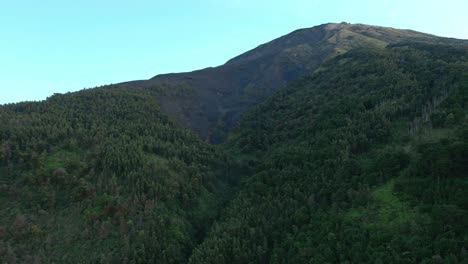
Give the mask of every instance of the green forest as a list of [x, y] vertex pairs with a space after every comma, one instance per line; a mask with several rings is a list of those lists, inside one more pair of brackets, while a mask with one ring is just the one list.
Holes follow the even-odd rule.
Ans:
[[26, 102], [0, 106], [0, 263], [300, 263], [468, 263], [468, 47], [463, 45], [434, 44], [410, 42], [389, 45], [385, 48], [356, 48], [328, 60], [317, 69], [278, 91], [244, 115], [239, 125], [229, 133], [226, 141], [218, 145], [207, 143], [189, 130], [180, 128], [161, 110], [156, 100], [162, 88], [128, 88], [111, 85], [64, 94], [56, 94], [41, 102]]
[[422, 44], [401, 44], [382, 49], [360, 49], [351, 51], [325, 64], [310, 75], [274, 95], [244, 118], [239, 128], [231, 136], [226, 146], [230, 153], [252, 167], [250, 176], [242, 178], [240, 191], [224, 210], [221, 219], [214, 224], [205, 240], [194, 250], [189, 263], [461, 263], [467, 261], [468, 232], [468, 140], [467, 104], [468, 94], [468, 49]]
[[218, 209], [223, 203], [228, 192], [229, 174], [226, 170], [228, 159], [222, 150], [203, 142], [188, 131], [177, 129], [159, 110], [151, 90], [128, 90], [106, 87], [64, 95], [55, 95], [40, 103], [21, 103], [2, 107], [0, 114], [0, 132], [2, 145], [0, 169], [1, 181], [0, 256], [8, 263], [36, 263], [109, 263], [137, 263], [152, 262], [179, 263], [187, 259], [193, 246], [199, 243], [211, 222], [216, 218]]

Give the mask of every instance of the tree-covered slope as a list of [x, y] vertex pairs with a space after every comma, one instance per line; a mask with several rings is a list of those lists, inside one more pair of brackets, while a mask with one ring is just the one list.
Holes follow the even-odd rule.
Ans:
[[223, 171], [227, 163], [224, 154], [201, 140], [190, 132], [178, 129], [161, 113], [154, 99], [156, 91], [136, 89], [129, 90], [112, 87], [106, 87], [63, 95], [56, 95], [43, 102], [6, 105], [0, 108], [0, 263], [183, 263], [189, 255], [193, 246], [199, 242], [223, 201], [226, 185], [221, 176], [225, 179], [228, 173]]
[[214, 224], [204, 242], [194, 250], [189, 263], [463, 263], [468, 261], [468, 121], [467, 109], [468, 77], [468, 48], [442, 45], [416, 44], [400, 44], [381, 49], [355, 49], [324, 64], [312, 74], [270, 97], [266, 102], [247, 114], [227, 144], [230, 153], [251, 167], [252, 173], [243, 178], [240, 191], [223, 212], [221, 219]]

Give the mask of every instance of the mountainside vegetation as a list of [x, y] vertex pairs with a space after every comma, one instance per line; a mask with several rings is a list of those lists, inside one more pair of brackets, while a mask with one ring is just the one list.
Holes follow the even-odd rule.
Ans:
[[[288, 49], [287, 36], [261, 46], [256, 50], [235, 58], [219, 69], [209, 69], [176, 77], [160, 76], [150, 81], [119, 84], [52, 96], [42, 102], [27, 102], [0, 106], [0, 263], [405, 263], [468, 263], [468, 47], [463, 41], [443, 39], [421, 33], [360, 25], [330, 24], [292, 34], [292, 48]], [[226, 77], [218, 72], [229, 67], [260, 67], [259, 60], [268, 65], [290, 66], [276, 61], [278, 53], [303, 50], [322, 56], [319, 60], [308, 53], [297, 53], [302, 72], [284, 82], [285, 87], [271, 86], [258, 72], [273, 74], [267, 69], [230, 73], [237, 80], [256, 79], [267, 91], [244, 83], [236, 87], [251, 87], [243, 96], [250, 103], [239, 108], [237, 97], [224, 97], [222, 104], [217, 98], [213, 107], [235, 107], [224, 112], [231, 122], [219, 122], [219, 113], [211, 114], [212, 85]], [[207, 142], [208, 130], [202, 133], [191, 125], [180, 124], [181, 120], [205, 126], [201, 119], [217, 124], [217, 140], [228, 139], [222, 144], [214, 145]], [[180, 77], [188, 82], [172, 81]], [[218, 90], [222, 94], [233, 87]], [[200, 100], [194, 109], [194, 100]], [[239, 125], [231, 129], [240, 118]]]
[[217, 210], [222, 204], [227, 192], [227, 159], [223, 152], [200, 140], [189, 131], [177, 129], [160, 110], [154, 99], [154, 91], [138, 89], [127, 90], [113, 87], [107, 87], [64, 95], [54, 95], [44, 102], [7, 105], [0, 108], [0, 202], [0, 257], [2, 263], [108, 263], [144, 263], [148, 262], [177, 263], [183, 262], [189, 255], [193, 246], [198, 243], [209, 224], [217, 215]]
[[229, 204], [203, 243], [196, 248], [190, 263], [462, 263], [468, 261], [466, 251], [468, 240], [468, 137], [467, 107], [468, 77], [468, 49], [426, 44], [401, 44], [382, 49], [356, 49], [325, 64], [314, 73], [279, 92], [246, 116], [227, 144], [231, 153], [253, 167], [253, 174], [243, 179], [239, 193]]

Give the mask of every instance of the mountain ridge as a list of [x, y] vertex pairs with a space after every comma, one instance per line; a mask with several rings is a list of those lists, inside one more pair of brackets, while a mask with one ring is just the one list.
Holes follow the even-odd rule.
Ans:
[[[229, 60], [223, 65], [188, 72], [163, 74], [157, 75], [148, 80], [144, 80], [121, 83], [116, 86], [154, 88], [166, 91], [170, 96], [162, 94], [157, 98], [162, 108], [175, 122], [180, 127], [190, 129], [199, 135], [203, 139], [215, 143], [222, 142], [231, 128], [236, 126], [242, 114], [258, 104], [278, 89], [316, 69], [325, 61], [335, 56], [357, 47], [371, 47], [384, 48], [387, 44], [409, 41], [458, 44], [467, 43], [467, 41], [440, 37], [410, 30], [401, 30], [388, 27], [371, 26], [363, 24], [351, 24], [343, 23], [329, 23], [309, 28], [299, 29], [252, 49]], [[174, 96], [170, 91], [180, 89], [181, 85], [191, 91], [189, 95]]]

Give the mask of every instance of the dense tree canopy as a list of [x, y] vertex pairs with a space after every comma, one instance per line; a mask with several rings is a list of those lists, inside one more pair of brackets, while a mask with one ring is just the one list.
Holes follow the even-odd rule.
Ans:
[[223, 200], [221, 193], [226, 190], [224, 181], [228, 173], [223, 171], [227, 163], [226, 156], [214, 147], [200, 140], [190, 132], [175, 128], [155, 103], [153, 91], [146, 90], [106, 87], [64, 95], [54, 95], [44, 102], [7, 105], [0, 108], [0, 136], [1, 148], [0, 170], [1, 198], [2, 204], [0, 222], [0, 255], [21, 262], [30, 263], [34, 260], [40, 260], [44, 263], [113, 262], [143, 263], [154, 261], [170, 263], [179, 263], [184, 261], [216, 215], [217, 209]]
[[191, 263], [448, 263], [468, 261], [466, 251], [468, 240], [468, 197], [467, 186], [468, 156], [467, 127], [468, 56], [467, 49], [435, 45], [417, 44], [401, 44], [382, 49], [360, 49], [351, 51], [325, 64], [314, 73], [279, 92], [245, 117], [240, 127], [231, 137], [227, 145], [229, 150], [254, 169], [252, 175], [244, 179], [239, 193], [229, 204], [202, 244], [197, 247], [190, 259]]
[[29, 102], [0, 106], [0, 262], [5, 263], [462, 263], [468, 261], [468, 112], [468, 47], [414, 43], [402, 43], [384, 48], [358, 48], [330, 60], [304, 78], [279, 91], [246, 115], [225, 144], [214, 146], [203, 141], [189, 131], [177, 128], [169, 118], [160, 111], [155, 99], [162, 93], [178, 96], [191, 89], [170, 90], [171, 86], [140, 89], [110, 86], [53, 96], [42, 102]]

